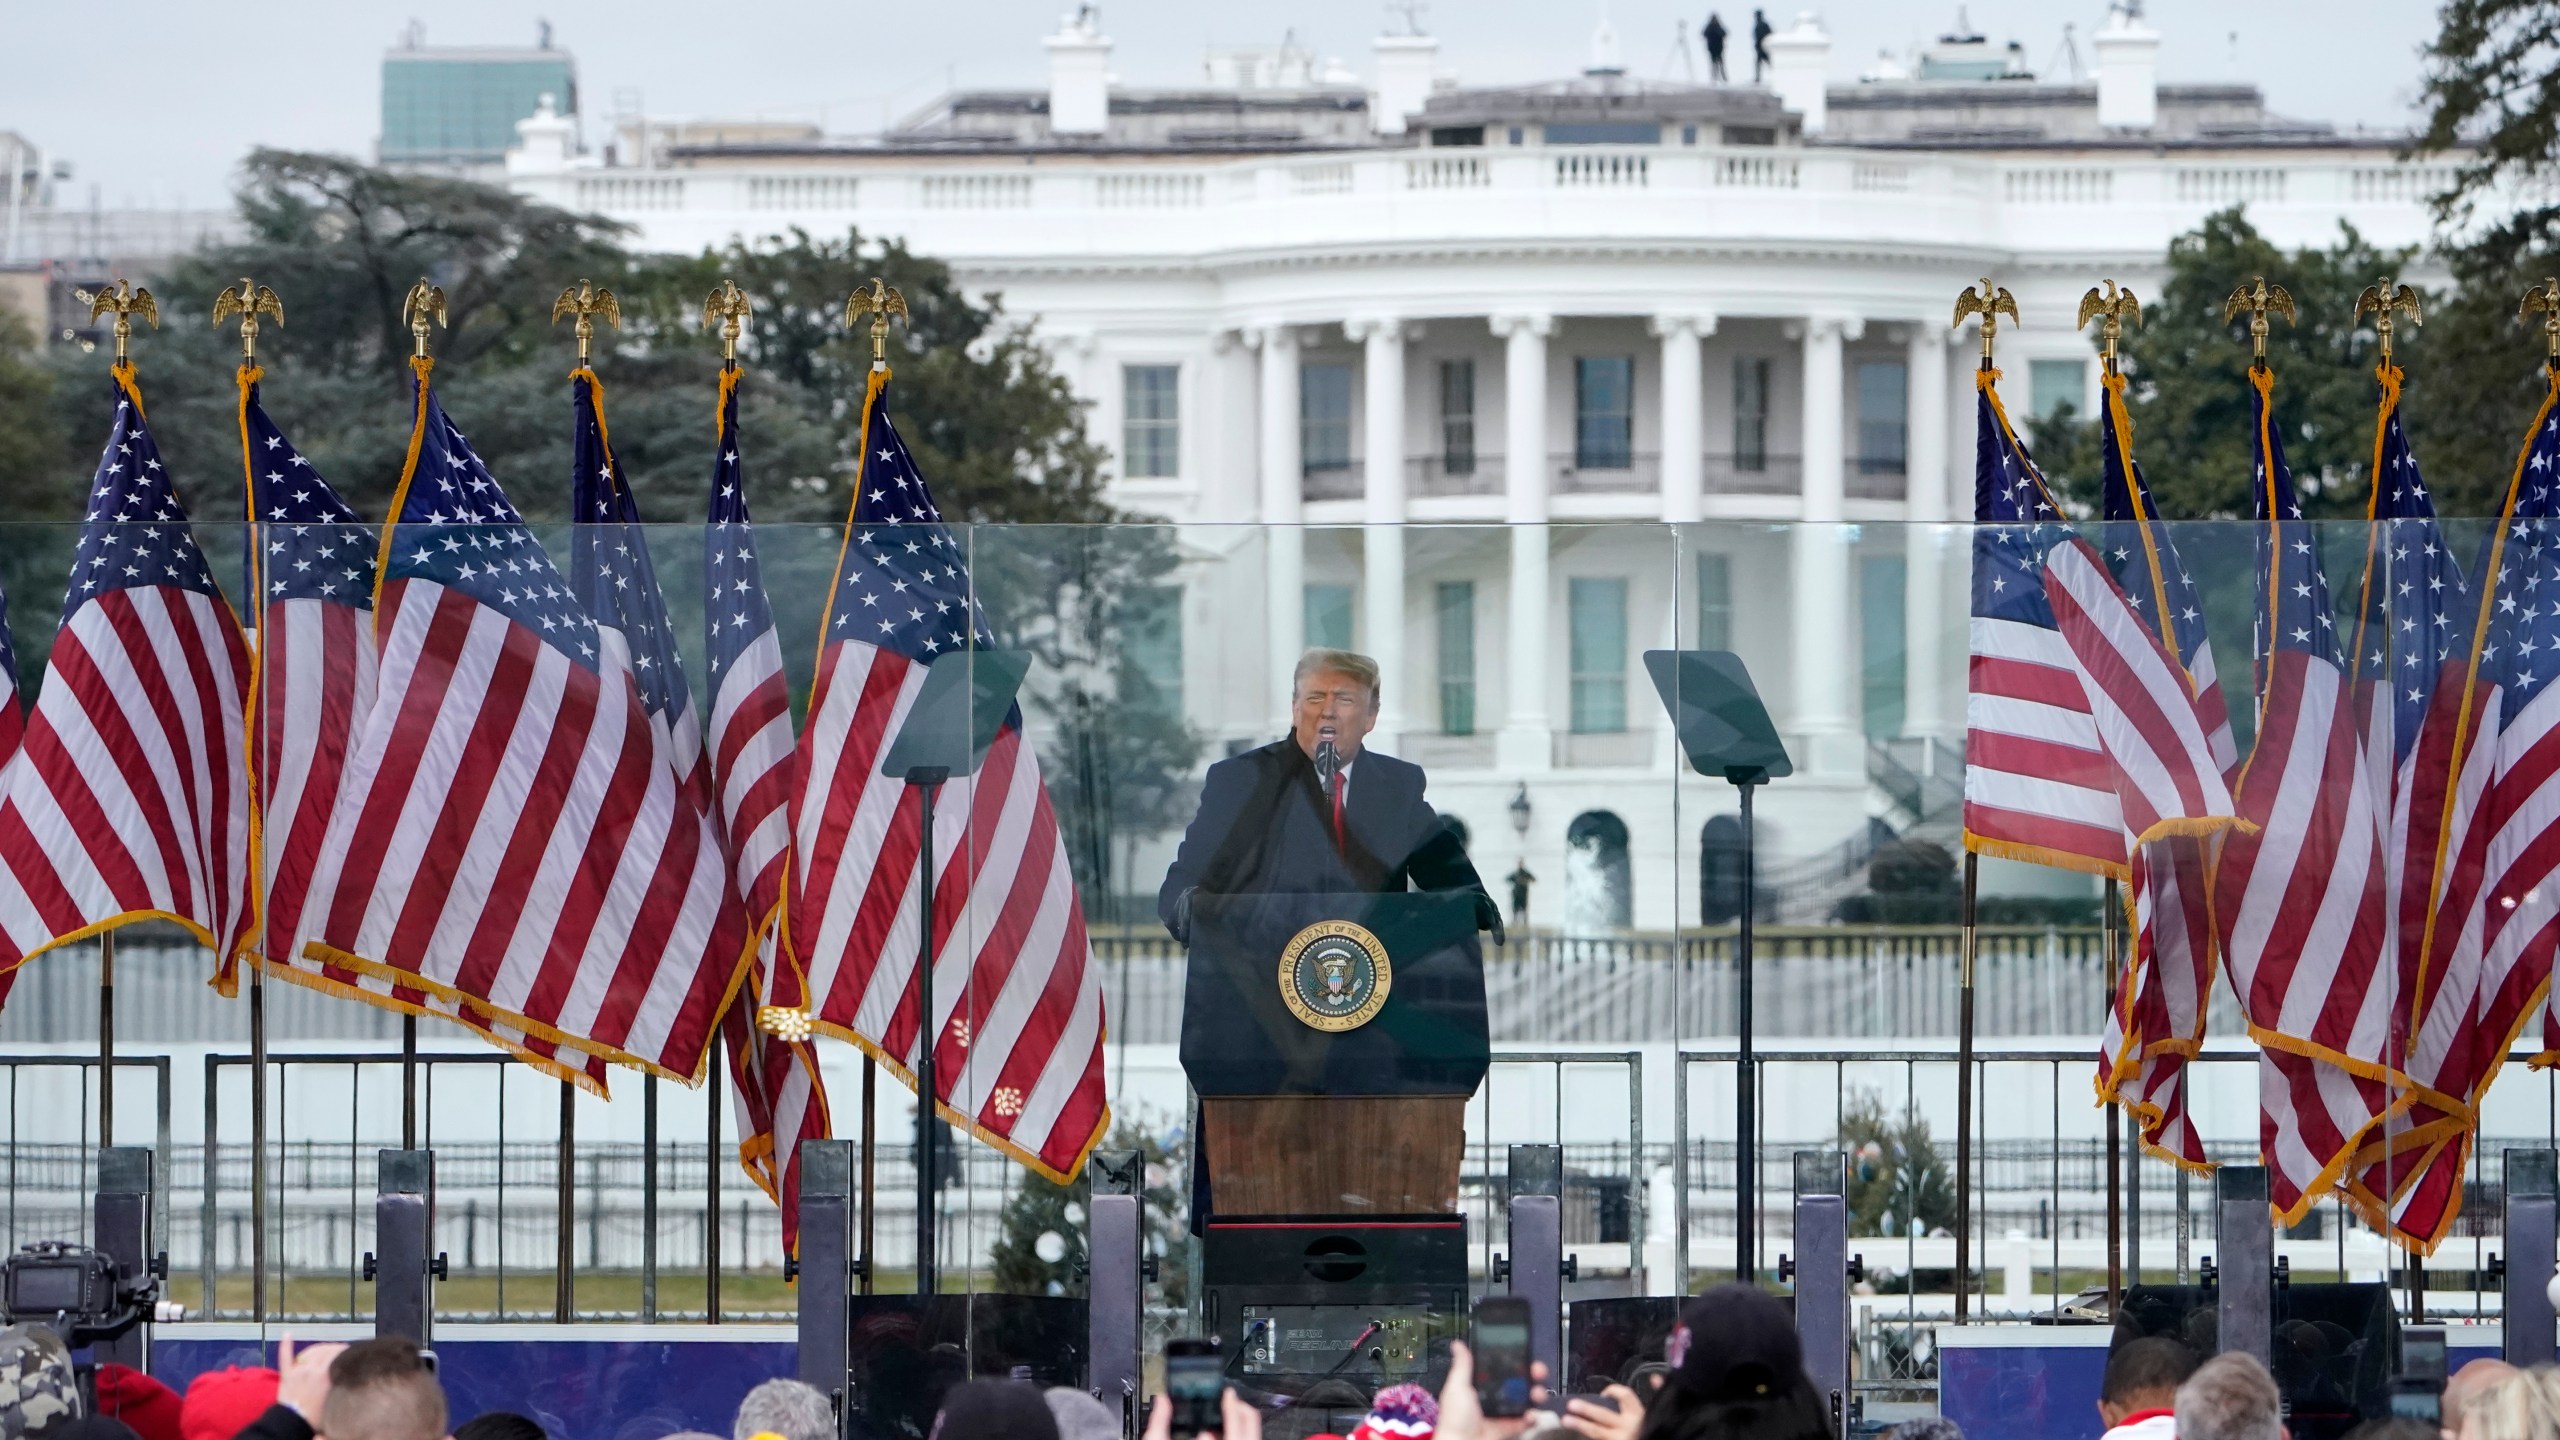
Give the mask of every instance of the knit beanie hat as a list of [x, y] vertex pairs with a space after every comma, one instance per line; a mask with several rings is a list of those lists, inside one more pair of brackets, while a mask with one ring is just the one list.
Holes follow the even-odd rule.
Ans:
[[1438, 1408], [1435, 1397], [1421, 1385], [1405, 1383], [1385, 1387], [1373, 1398], [1369, 1415], [1353, 1430], [1349, 1440], [1429, 1440], [1435, 1432]]

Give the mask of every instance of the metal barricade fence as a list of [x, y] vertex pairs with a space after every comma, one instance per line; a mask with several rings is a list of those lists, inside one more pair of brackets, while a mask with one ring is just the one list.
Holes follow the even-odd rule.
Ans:
[[[0, 1055], [0, 1082], [5, 1082], [7, 1134], [5, 1190], [6, 1253], [38, 1240], [92, 1240], [96, 1168], [97, 1058], [93, 1056]], [[159, 1181], [154, 1206], [154, 1235], [171, 1235], [170, 1180], [183, 1156], [171, 1143], [171, 1064], [166, 1056], [118, 1055], [112, 1063], [118, 1079], [118, 1141], [132, 1140], [130, 1078], [136, 1071], [150, 1075], [154, 1172]], [[58, 1114], [66, 1106], [73, 1112], [80, 1141], [23, 1143], [21, 1118], [32, 1109], [49, 1109]]]

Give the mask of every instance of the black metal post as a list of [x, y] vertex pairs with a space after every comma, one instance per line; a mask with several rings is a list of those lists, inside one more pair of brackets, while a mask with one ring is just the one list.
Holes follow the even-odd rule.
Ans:
[[[267, 1152], [267, 1043], [263, 967], [252, 961], [249, 987], [251, 1135], [250, 1200], [251, 1215], [252, 1319], [262, 1324], [267, 1318], [266, 1244], [268, 1199], [266, 1162]], [[208, 1190], [215, 1188], [213, 1179], [208, 1179]]]
[[565, 1324], [573, 1319], [575, 1311], [574, 1217], [575, 1213], [575, 1180], [573, 1163], [575, 1140], [575, 1084], [565, 1079], [561, 1081], [556, 1166], [557, 1177], [556, 1206], [558, 1224], [556, 1246], [555, 1322]]
[[2560, 1250], [2555, 1244], [2555, 1229], [2560, 1227], [2560, 1169], [2552, 1149], [2506, 1149], [2504, 1156], [2504, 1202], [2503, 1353], [2508, 1362], [2520, 1366], [2547, 1363], [2560, 1337], [2548, 1288]]
[[1963, 862], [1960, 923], [1958, 1096], [1955, 1224], [1954, 1311], [1956, 1324], [1969, 1323], [1973, 1214], [1971, 1210], [1974, 1112], [1975, 963], [1978, 938], [1977, 919], [1978, 856], [1968, 850]]
[[404, 1014], [402, 1018], [402, 1127], [403, 1149], [418, 1150], [417, 1079], [418, 1055], [418, 1021], [415, 1015]]
[[922, 766], [907, 775], [907, 783], [918, 792], [921, 807], [920, 946], [917, 974], [918, 1006], [916, 1276], [916, 1294], [931, 1295], [939, 1292], [934, 1207], [938, 1191], [938, 1093], [935, 1058], [938, 1036], [933, 988], [935, 911], [934, 907], [935, 803], [939, 786], [949, 777], [948, 769]]
[[[103, 1147], [97, 1154], [97, 1187], [92, 1202], [94, 1244], [111, 1261], [124, 1281], [133, 1283], [158, 1270], [153, 1246], [152, 1223], [155, 1184], [154, 1151], [144, 1147]], [[95, 1343], [92, 1354], [93, 1363], [119, 1363], [135, 1369], [148, 1369], [150, 1327], [145, 1325], [116, 1338]]]
[[[2123, 1282], [2122, 1253], [2123, 1236], [2122, 1121], [2122, 1105], [2110, 1102], [2106, 1107], [2106, 1285], [2111, 1314], [2121, 1299]], [[2120, 910], [2120, 887], [2112, 878], [2105, 883], [2102, 901], [2102, 953], [2107, 975], [2106, 986], [2107, 1003], [2112, 1014], [2119, 1007], [2122, 966], [2120, 962], [2117, 921]], [[2228, 1273], [2227, 1260], [2222, 1267]]]
[[644, 1323], [655, 1323], [658, 1317], [658, 1278], [659, 1082], [654, 1074], [644, 1080], [643, 1210], [641, 1315]]
[[2267, 1170], [2263, 1167], [2226, 1165], [2216, 1172], [2216, 1240], [2218, 1340], [2220, 1352], [2241, 1351], [2266, 1364], [2270, 1355], [2273, 1278], [2273, 1239]]
[[[1757, 1117], [1754, 1043], [1753, 930], [1756, 893], [1753, 793], [1756, 781], [1737, 781], [1742, 838], [1736, 963], [1738, 1046], [1737, 1077], [1737, 1279], [1746, 1284], [1756, 1281]], [[1688, 1197], [1682, 1196], [1675, 1202], [1685, 1205]]]
[[114, 1105], [114, 999], [115, 933], [111, 930], [101, 935], [98, 1040], [99, 1066], [99, 1104], [100, 1148], [111, 1148], [115, 1146]]
[[376, 1253], [366, 1257], [375, 1285], [376, 1336], [401, 1336], [421, 1345], [431, 1344], [432, 1282], [439, 1267], [432, 1256], [432, 1154], [417, 1150], [379, 1150], [376, 1207]]
[[877, 1063], [866, 1053], [863, 1060], [861, 1089], [859, 1205], [860, 1211], [858, 1284], [860, 1294], [873, 1294], [876, 1278], [875, 1245], [875, 1181], [874, 1154]]
[[708, 1323], [716, 1324], [721, 1322], [721, 1236], [720, 1225], [722, 1194], [721, 1128], [723, 1069], [720, 1048], [725, 1040], [715, 1030], [713, 1062], [707, 1067], [707, 1115], [705, 1239], [705, 1278], [706, 1314]]
[[849, 1326], [846, 1287], [854, 1167], [851, 1142], [832, 1140], [803, 1141], [800, 1151], [799, 1253], [789, 1266], [798, 1283], [796, 1377], [830, 1396], [842, 1417], [847, 1381]]

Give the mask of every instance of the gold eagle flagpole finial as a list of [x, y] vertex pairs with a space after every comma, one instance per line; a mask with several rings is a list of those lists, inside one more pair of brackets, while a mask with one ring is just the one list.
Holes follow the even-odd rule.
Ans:
[[910, 320], [910, 313], [901, 292], [876, 276], [868, 286], [856, 288], [846, 304], [845, 323], [851, 327], [865, 314], [872, 316], [870, 331], [873, 349], [873, 369], [885, 369], [885, 344], [891, 316]]
[[2548, 278], [2529, 289], [2524, 296], [2519, 317], [2529, 323], [2537, 310], [2545, 316], [2542, 324], [2547, 344], [2547, 365], [2560, 371], [2560, 279]]
[[734, 368], [736, 364], [736, 348], [745, 320], [753, 311], [748, 296], [736, 286], [733, 280], [724, 279], [719, 287], [706, 298], [703, 309], [703, 322], [707, 328], [717, 324], [724, 346], [724, 366]]
[[2252, 344], [2252, 369], [2266, 369], [2266, 343], [2270, 328], [2268, 318], [2270, 313], [2281, 314], [2289, 323], [2296, 320], [2294, 300], [2282, 286], [2269, 284], [2262, 276], [2235, 290], [2227, 300], [2223, 317], [2226, 324], [2244, 313], [2249, 315], [2249, 333]]
[[2119, 371], [2118, 349], [2124, 323], [2129, 319], [2138, 326], [2141, 320], [2141, 307], [2133, 291], [2120, 288], [2113, 279], [2102, 280], [2103, 290], [2093, 286], [2080, 301], [2075, 329], [2085, 329], [2093, 318], [2101, 320], [2102, 361], [2105, 372], [2113, 375]]
[[619, 303], [612, 291], [582, 279], [576, 284], [564, 290], [556, 301], [552, 314], [552, 322], [556, 324], [563, 318], [575, 317], [574, 329], [580, 366], [585, 367], [589, 360], [595, 320], [599, 316], [617, 329], [619, 325]]
[[414, 357], [424, 359], [428, 354], [428, 341], [432, 327], [449, 325], [445, 292], [422, 277], [407, 292], [402, 305], [402, 315], [413, 337]]
[[279, 327], [286, 323], [281, 301], [272, 288], [256, 285], [250, 278], [244, 277], [235, 285], [224, 289], [218, 295], [212, 308], [212, 323], [217, 329], [233, 316], [239, 316], [244, 365], [254, 365], [256, 361], [255, 345], [261, 328], [260, 315], [268, 317]]
[[156, 300], [147, 288], [133, 286], [127, 281], [119, 279], [113, 287], [96, 291], [78, 290], [73, 293], [77, 301], [90, 307], [92, 323], [109, 312], [116, 316], [113, 328], [116, 362], [127, 363], [133, 319], [138, 315], [156, 329], [160, 321]]
[[2006, 288], [1996, 286], [1990, 278], [1984, 277], [1978, 286], [1968, 286], [1957, 299], [1951, 328], [1960, 328], [1968, 315], [1981, 315], [1982, 354], [1979, 369], [1994, 369], [1994, 342], [1999, 316], [2005, 314], [2014, 323], [2019, 323], [2019, 313], [2013, 296]]
[[2368, 312], [2375, 313], [2379, 343], [2378, 365], [2387, 369], [2392, 362], [2396, 310], [2405, 310], [2411, 325], [2422, 324], [2421, 300], [2417, 291], [2405, 284], [2396, 285], [2387, 274], [2376, 285], [2368, 287], [2356, 297], [2354, 317], [2359, 321]]

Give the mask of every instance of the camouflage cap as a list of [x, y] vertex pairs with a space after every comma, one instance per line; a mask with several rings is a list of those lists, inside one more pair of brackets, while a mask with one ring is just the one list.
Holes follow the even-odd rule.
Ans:
[[15, 1440], [49, 1433], [82, 1416], [82, 1403], [72, 1359], [62, 1340], [49, 1329], [21, 1323], [0, 1330], [0, 1435]]

